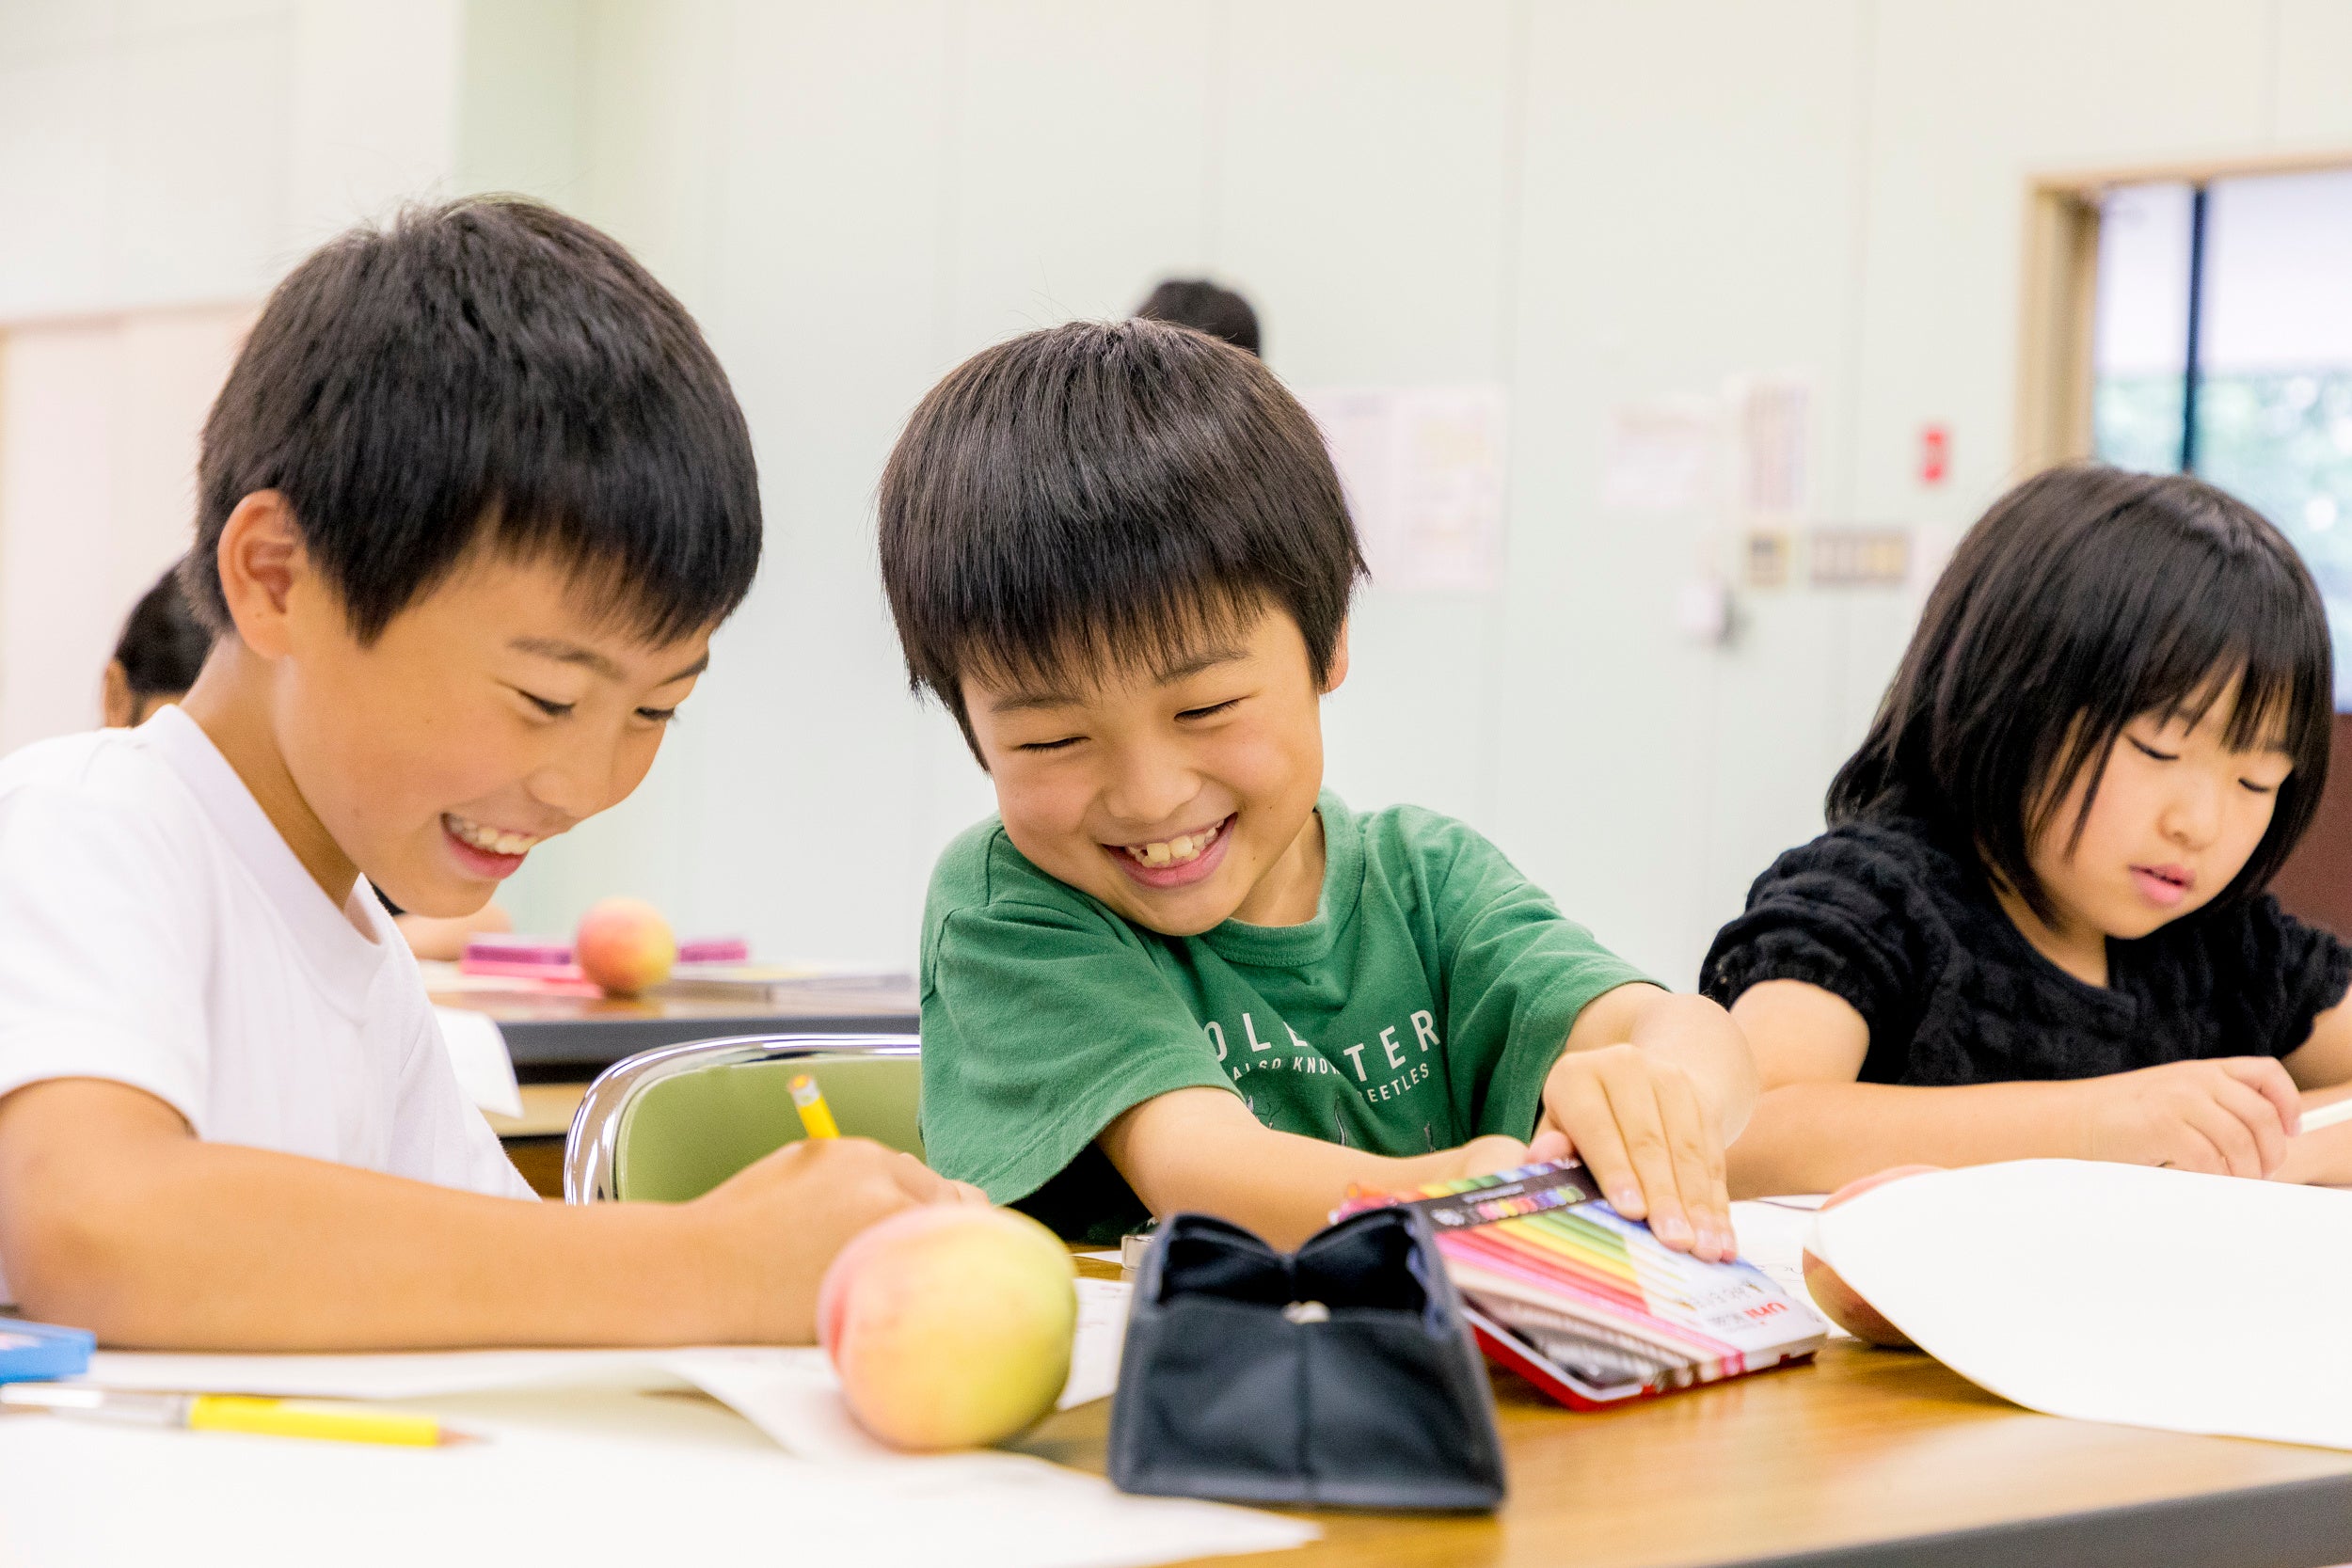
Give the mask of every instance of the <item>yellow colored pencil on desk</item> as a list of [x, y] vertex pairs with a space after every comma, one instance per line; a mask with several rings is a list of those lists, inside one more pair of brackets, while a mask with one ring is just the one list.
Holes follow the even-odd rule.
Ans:
[[133, 1424], [411, 1447], [433, 1447], [464, 1439], [442, 1429], [436, 1418], [425, 1415], [244, 1396], [134, 1391], [71, 1384], [30, 1382], [0, 1385], [0, 1409], [39, 1410], [60, 1416]]
[[840, 1131], [821, 1090], [810, 1075], [804, 1073], [792, 1077], [788, 1085], [791, 1096], [807, 1137], [811, 1139], [834, 1139], [840, 1136]]

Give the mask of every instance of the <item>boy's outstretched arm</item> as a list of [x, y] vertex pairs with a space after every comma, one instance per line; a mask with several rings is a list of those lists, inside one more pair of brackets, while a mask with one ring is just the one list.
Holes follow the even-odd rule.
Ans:
[[90, 1327], [108, 1344], [187, 1349], [311, 1351], [504, 1345], [597, 1345], [807, 1341], [818, 1284], [833, 1255], [864, 1226], [916, 1203], [978, 1199], [910, 1158], [861, 1140], [790, 1145], [692, 1203], [556, 1206], [467, 1193], [294, 1155], [198, 1140], [175, 1110], [141, 1090], [108, 1080], [65, 1079], [33, 1084], [0, 1100], [0, 1262], [28, 1316]]
[[2295, 1081], [2280, 1061], [2264, 1055], [2192, 1060], [2084, 1080], [1929, 1086], [1858, 1083], [1869, 1043], [1869, 1025], [1850, 1003], [1823, 988], [1786, 979], [1762, 982], [1740, 993], [1731, 1011], [1756, 1051], [1764, 1090], [1749, 1125], [1730, 1149], [1731, 1186], [1744, 1196], [1832, 1191], [1849, 1181], [1898, 1164], [1960, 1165], [2029, 1158], [2099, 1159], [2250, 1177], [2283, 1174], [2299, 1117]]
[[1546, 1078], [1537, 1135], [1562, 1133], [1614, 1208], [1629, 1218], [1646, 1219], [1661, 1242], [1712, 1261], [1737, 1253], [1726, 1186], [1724, 1148], [1746, 1122], [1759, 1092], [1756, 1061], [1739, 1028], [1722, 1007], [1704, 997], [1678, 994], [1639, 982], [1621, 985], [1597, 997], [1579, 1012], [1563, 1052]]
[[1293, 1249], [1320, 1228], [1355, 1185], [1385, 1193], [1504, 1169], [1565, 1151], [1557, 1137], [1532, 1147], [1506, 1136], [1481, 1136], [1459, 1148], [1401, 1159], [1265, 1128], [1235, 1093], [1218, 1087], [1193, 1087], [1166, 1092], [1127, 1109], [1103, 1131], [1096, 1142], [1155, 1216], [1188, 1211], [1211, 1213], [1252, 1230], [1279, 1248]]

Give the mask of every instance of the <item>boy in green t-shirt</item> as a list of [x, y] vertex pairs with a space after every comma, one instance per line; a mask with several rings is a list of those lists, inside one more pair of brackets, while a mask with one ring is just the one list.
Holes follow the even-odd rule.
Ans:
[[1159, 1212], [1208, 1211], [1295, 1245], [1356, 1185], [1392, 1190], [1578, 1152], [1618, 1209], [1706, 1259], [1734, 1251], [1721, 1149], [1745, 1120], [1757, 1089], [1746, 1042], [1719, 1006], [1661, 990], [1601, 947], [1468, 826], [1410, 806], [1358, 816], [1323, 789], [1319, 700], [1345, 676], [1347, 604], [1364, 565], [1323, 439], [1309, 416], [1256, 359], [1198, 333], [1137, 320], [1036, 331], [981, 353], [952, 372], [914, 412], [882, 481], [880, 553], [912, 680], [946, 705], [994, 784], [1001, 813], [951, 843], [933, 873], [921, 945], [926, 1145], [932, 1165], [1073, 1234], [1104, 1241]]

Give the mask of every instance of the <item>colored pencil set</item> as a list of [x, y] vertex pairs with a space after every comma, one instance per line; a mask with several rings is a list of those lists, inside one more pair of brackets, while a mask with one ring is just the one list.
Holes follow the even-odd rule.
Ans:
[[1564, 1402], [1581, 1407], [1609, 1404], [1759, 1370], [1811, 1355], [1826, 1338], [1827, 1324], [1755, 1268], [1742, 1262], [1708, 1263], [1664, 1247], [1643, 1223], [1626, 1220], [1601, 1198], [1581, 1163], [1537, 1164], [1398, 1195], [1364, 1195], [1350, 1200], [1349, 1212], [1393, 1202], [1416, 1209], [1426, 1217], [1482, 1346], [1492, 1358], [1529, 1377]]

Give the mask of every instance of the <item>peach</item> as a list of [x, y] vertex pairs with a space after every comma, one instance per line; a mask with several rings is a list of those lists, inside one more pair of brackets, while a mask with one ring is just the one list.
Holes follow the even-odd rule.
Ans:
[[903, 1212], [863, 1231], [834, 1259], [820, 1286], [817, 1325], [852, 1415], [873, 1435], [900, 1449], [931, 1450], [993, 1444], [1021, 1432], [1053, 1408], [1068, 1378], [1076, 1323], [1075, 1272], [1067, 1248], [1044, 1226], [1010, 1211], [962, 1205], [933, 1205]]
[[[1817, 1306], [1836, 1323], [1865, 1342], [1891, 1348], [1910, 1348], [1914, 1342], [1841, 1278], [1825, 1261], [1808, 1249], [1803, 1253], [1802, 1263], [1804, 1282]], [[1825, 1211], [1888, 1182], [1908, 1176], [1943, 1168], [1925, 1164], [1893, 1166], [1850, 1182], [1830, 1196], [1821, 1206]]]
[[676, 958], [676, 943], [670, 926], [657, 909], [639, 899], [609, 896], [591, 907], [580, 921], [575, 939], [575, 958], [585, 976], [612, 996], [631, 996], [668, 978]]

